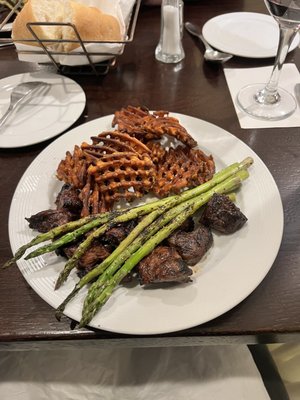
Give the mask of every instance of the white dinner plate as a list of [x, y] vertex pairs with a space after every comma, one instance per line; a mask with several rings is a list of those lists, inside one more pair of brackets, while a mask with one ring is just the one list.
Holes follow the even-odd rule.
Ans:
[[[205, 152], [214, 156], [217, 170], [249, 156], [254, 157], [254, 164], [250, 169], [250, 178], [243, 183], [243, 187], [237, 195], [237, 204], [248, 218], [247, 224], [239, 231], [231, 235], [214, 235], [214, 244], [205, 257], [198, 265], [192, 283], [177, 285], [171, 287], [146, 289], [138, 285], [131, 288], [119, 287], [105, 305], [90, 323], [91, 327], [127, 334], [157, 334], [177, 331], [199, 325], [219, 316], [234, 307], [249, 295], [260, 283], [269, 271], [277, 254], [281, 241], [283, 229], [283, 210], [279, 192], [270, 172], [260, 158], [244, 143], [228, 132], [212, 124], [196, 118], [173, 113], [199, 143]], [[45, 209], [54, 208], [54, 201], [62, 185], [55, 177], [56, 168], [68, 149], [72, 151], [74, 145], [86, 141], [92, 136], [110, 129], [113, 116], [109, 115], [92, 121], [82, 125], [61, 136], [38, 155], [23, 175], [14, 193], [9, 216], [9, 236], [13, 253], [22, 245], [30, 241], [36, 233], [28, 228], [25, 218]], [[18, 261], [18, 267], [30, 286], [48, 303], [55, 308], [64, 300], [78, 280], [75, 270], [70, 276], [67, 282], [58, 290], [54, 292], [54, 283], [66, 260], [52, 253], [27, 261], [22, 259]], [[66, 307], [65, 314], [79, 322], [84, 297], [86, 293], [85, 289]]]
[[[236, 12], [220, 15], [215, 17], [206, 22], [203, 27], [203, 37], [214, 47], [222, 51], [227, 52], [240, 57], [257, 58], [262, 58], [273, 57], [276, 55], [279, 38], [279, 30], [278, 25], [272, 16], [258, 13], [244, 12]], [[299, 43], [299, 35], [297, 35], [290, 47], [289, 51], [295, 50]]]
[[42, 81], [50, 84], [45, 90], [32, 97], [29, 101], [17, 107], [11, 116], [0, 129], [0, 148], [13, 148], [22, 147], [35, 144], [49, 139], [56, 136], [64, 131], [68, 128], [79, 118], [83, 111], [86, 103], [85, 93], [80, 86], [70, 78], [57, 74], [40, 71], [39, 72], [18, 74], [7, 77], [0, 80], [0, 117], [5, 113], [9, 105], [11, 92], [16, 85], [23, 82], [36, 81]]

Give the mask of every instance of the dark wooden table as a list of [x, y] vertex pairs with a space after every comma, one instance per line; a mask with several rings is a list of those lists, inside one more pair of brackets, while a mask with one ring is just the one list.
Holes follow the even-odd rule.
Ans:
[[[56, 345], [72, 345], [80, 341], [80, 345], [110, 342], [137, 346], [152, 345], [185, 345], [201, 343], [258, 343], [283, 342], [300, 339], [300, 211], [300, 128], [254, 129], [242, 130], [239, 125], [224, 77], [222, 66], [203, 63], [203, 48], [185, 32], [183, 40], [186, 58], [179, 66], [163, 64], [156, 61], [154, 55], [160, 32], [160, 7], [143, 7], [140, 12], [133, 43], [126, 46], [125, 52], [106, 76], [99, 78], [92, 76], [76, 76], [72, 77], [83, 87], [87, 97], [86, 109], [75, 125], [112, 113], [126, 104], [143, 104], [152, 109], [165, 109], [201, 118], [229, 131], [248, 145], [260, 156], [272, 173], [278, 185], [282, 198], [285, 216], [284, 234], [279, 253], [270, 272], [253, 293], [235, 308], [209, 323], [181, 332], [149, 337], [139, 337], [120, 335], [102, 331], [82, 330], [70, 330], [70, 320], [65, 316], [60, 323], [55, 320], [53, 309], [38, 296], [27, 284], [16, 267], [0, 274], [0, 341], [2, 345], [47, 346], [56, 341]], [[26, 169], [33, 160], [50, 142], [46, 142], [26, 148], [6, 150], [0, 148], [0, 265], [12, 256], [7, 230], [9, 207], [17, 184]], [[200, 0], [185, 4], [185, 20], [192, 20], [201, 26], [212, 17], [226, 12], [247, 11], [267, 13], [262, 0], [230, 0], [219, 2]], [[34, 71], [45, 68], [39, 65], [19, 62], [13, 48], [0, 49], [0, 78], [27, 71]], [[244, 59], [235, 57], [225, 65], [229, 67], [245, 67], [271, 65], [274, 59]], [[300, 51], [298, 49], [288, 55], [288, 61], [300, 65]]]

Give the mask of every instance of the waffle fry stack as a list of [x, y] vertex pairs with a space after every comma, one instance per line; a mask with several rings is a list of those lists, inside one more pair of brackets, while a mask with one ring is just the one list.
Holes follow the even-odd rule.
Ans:
[[[161, 197], [179, 193], [184, 189], [196, 186], [212, 178], [215, 171], [215, 165], [212, 155], [208, 156], [200, 150], [195, 148], [197, 143], [181, 125], [177, 119], [168, 116], [168, 112], [162, 111], [151, 113], [143, 108], [130, 106], [116, 112], [112, 125], [118, 129], [101, 133], [97, 136], [91, 137], [91, 144], [85, 142], [74, 148], [73, 153], [67, 152], [65, 159], [60, 162], [57, 171], [58, 179], [72, 185], [80, 191], [80, 197], [83, 203], [82, 216], [111, 210], [117, 201], [124, 200], [128, 202], [141, 197], [148, 193]], [[163, 142], [166, 137], [176, 142], [166, 147]]]

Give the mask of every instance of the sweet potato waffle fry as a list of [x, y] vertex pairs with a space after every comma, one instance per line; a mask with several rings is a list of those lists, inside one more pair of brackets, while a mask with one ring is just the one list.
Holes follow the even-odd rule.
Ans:
[[126, 134], [115, 131], [113, 132], [103, 132], [96, 137], [92, 137], [92, 144], [82, 143], [81, 147], [75, 146], [73, 154], [67, 151], [65, 159], [60, 162], [57, 171], [57, 175], [58, 179], [70, 184], [76, 188], [81, 189], [80, 198], [83, 204], [81, 216], [85, 216], [91, 213], [98, 213], [112, 209], [115, 202], [120, 200], [131, 201], [142, 196], [152, 189], [155, 176], [155, 166], [150, 156], [151, 152], [149, 148], [137, 139]]
[[[91, 143], [82, 143], [80, 147], [75, 145], [73, 153], [67, 152], [65, 159], [60, 162], [57, 171], [57, 178], [81, 190], [80, 197], [83, 204], [82, 216], [111, 210], [116, 202], [122, 199], [128, 202], [141, 197], [147, 193], [152, 193], [159, 197], [164, 197], [198, 185], [212, 178], [215, 170], [215, 166], [212, 156], [205, 155], [201, 150], [192, 148], [196, 142], [180, 124], [178, 120], [169, 116], [167, 111], [158, 111], [150, 114], [148, 110], [138, 107], [128, 106], [115, 113], [113, 125], [117, 124], [119, 129], [114, 131], [105, 131], [96, 136], [91, 137]], [[160, 142], [167, 136], [172, 136], [184, 144], [168, 148]]]
[[150, 155], [150, 151], [148, 147], [140, 141], [135, 138], [124, 133], [121, 133], [117, 131], [106, 131], [108, 132], [103, 132], [97, 136], [91, 137], [92, 141], [92, 144], [82, 143], [81, 147], [84, 151], [92, 156], [100, 157], [106, 154], [111, 154], [117, 151], [120, 152], [136, 152], [140, 154], [146, 153]]
[[88, 163], [86, 155], [80, 147], [76, 145], [72, 154], [68, 151], [64, 160], [61, 160], [57, 169], [57, 178], [60, 180], [70, 184], [78, 189], [82, 189], [86, 185], [87, 181], [87, 173]]
[[129, 152], [116, 152], [112, 154], [105, 155], [99, 159], [95, 165], [89, 165], [88, 174], [94, 177], [95, 183], [98, 184], [98, 191], [103, 194], [104, 200], [108, 203], [113, 203], [123, 198], [127, 201], [142, 197], [143, 195], [151, 190], [153, 185], [153, 179], [155, 172], [154, 165], [149, 155]]
[[154, 163], [157, 167], [161, 164], [163, 163], [164, 156], [166, 155], [167, 151], [159, 142], [155, 141], [151, 141], [147, 143], [148, 148], [151, 150], [151, 157]]
[[179, 194], [183, 189], [193, 187], [201, 184], [211, 179], [215, 171], [215, 165], [212, 156], [207, 156], [200, 150], [187, 148], [183, 146], [179, 146], [176, 148], [171, 148], [163, 153], [164, 152], [158, 152], [158, 148], [156, 145], [155, 149], [157, 152], [157, 165], [156, 179], [152, 190], [157, 197], [164, 197], [173, 194]]
[[197, 146], [197, 143], [175, 117], [169, 117], [169, 111], [157, 111], [152, 114], [145, 108], [129, 106], [127, 107], [115, 112], [115, 115], [112, 124], [113, 127], [117, 125], [119, 131], [127, 133], [130, 135], [135, 137], [144, 142], [155, 139], [160, 139], [163, 135], [168, 135], [175, 138], [184, 144], [189, 147], [193, 147]]

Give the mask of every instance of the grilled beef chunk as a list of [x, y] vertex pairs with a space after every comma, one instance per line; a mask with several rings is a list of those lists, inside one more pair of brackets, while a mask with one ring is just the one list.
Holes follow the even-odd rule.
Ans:
[[82, 208], [82, 203], [78, 196], [79, 195], [78, 191], [69, 184], [65, 184], [59, 193], [55, 202], [57, 209], [53, 210], [49, 209], [49, 210], [42, 211], [26, 219], [29, 223], [29, 227], [32, 229], [38, 230], [39, 232], [44, 233], [50, 230], [55, 227], [62, 225], [80, 217], [80, 213]]
[[180, 227], [175, 230], [175, 232], [179, 231], [190, 232], [194, 229], [195, 226], [194, 221], [192, 217], [190, 217], [186, 219]]
[[29, 222], [29, 227], [43, 233], [47, 232], [53, 228], [64, 224], [69, 222], [74, 219], [72, 214], [66, 210], [46, 210], [38, 213], [28, 218], [24, 218]]
[[123, 285], [127, 285], [133, 283], [137, 284], [136, 279], [136, 275], [135, 273], [131, 271], [132, 272], [130, 272], [126, 275], [124, 277], [121, 281], [120, 284]]
[[112, 246], [117, 247], [128, 235], [136, 225], [138, 223], [134, 220], [132, 220], [127, 223], [123, 223], [111, 228], [106, 232], [105, 233], [102, 238], [102, 241]]
[[[92, 244], [86, 251], [79, 260], [77, 265], [78, 271], [81, 277], [83, 276], [91, 270], [97, 265], [101, 263], [103, 260], [109, 256], [111, 252], [109, 248], [96, 239]], [[61, 255], [65, 255], [67, 258], [71, 258], [78, 247], [78, 243], [74, 244], [67, 245], [62, 249], [63, 251]]]
[[110, 255], [110, 252], [108, 248], [104, 245], [96, 241], [87, 250], [82, 256], [79, 261], [78, 265], [78, 269], [82, 269], [86, 271], [86, 272], [90, 271], [94, 267], [99, 264], [106, 258]]
[[82, 202], [79, 198], [79, 191], [69, 184], [64, 184], [56, 199], [55, 203], [58, 210], [66, 210], [73, 214], [77, 217], [80, 217], [80, 213], [82, 208]]
[[79, 243], [70, 243], [65, 246], [59, 248], [55, 250], [56, 254], [65, 257], [69, 258], [68, 259], [72, 257], [79, 245]]
[[190, 281], [190, 275], [192, 275], [192, 271], [182, 259], [175, 249], [167, 246], [158, 246], [137, 265], [140, 284], [142, 285], [146, 284], [171, 282], [184, 283]]
[[211, 246], [213, 242], [213, 238], [210, 229], [200, 224], [196, 229], [191, 232], [187, 232], [179, 231], [173, 233], [168, 239], [169, 245], [174, 247], [180, 255], [185, 262], [189, 265], [195, 265], [203, 256], [206, 252]]
[[200, 222], [214, 230], [227, 234], [233, 233], [242, 227], [246, 223], [247, 219], [246, 217], [236, 205], [225, 195], [215, 193], [211, 199], [208, 203], [201, 217]]

